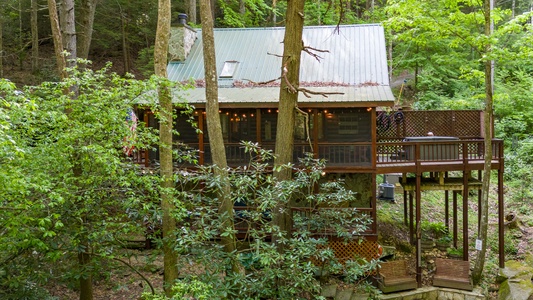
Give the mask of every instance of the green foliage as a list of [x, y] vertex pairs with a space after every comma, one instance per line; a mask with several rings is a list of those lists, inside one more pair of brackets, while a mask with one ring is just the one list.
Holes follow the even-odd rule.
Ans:
[[[269, 171], [269, 163], [273, 158], [271, 151], [260, 149], [256, 144], [247, 142], [242, 145], [250, 156], [250, 163], [244, 167], [228, 170], [232, 189], [231, 197], [235, 203], [235, 226], [246, 230], [246, 237], [241, 241], [237, 252], [227, 253], [220, 244], [214, 242], [220, 236], [237, 234], [236, 229], [223, 227], [221, 221], [224, 216], [218, 213], [218, 202], [216, 191], [222, 180], [215, 176], [210, 166], [202, 166], [197, 174], [178, 174], [177, 182], [181, 183], [179, 189], [189, 216], [181, 222], [176, 248], [186, 260], [198, 270], [181, 281], [175, 287], [182, 297], [207, 297], [219, 299], [302, 299], [306, 297], [318, 299], [320, 284], [315, 274], [348, 274], [349, 280], [355, 282], [364, 276], [375, 265], [357, 258], [343, 266], [337, 261], [332, 250], [326, 247], [326, 236], [332, 235], [348, 241], [367, 228], [372, 219], [354, 209], [332, 209], [344, 202], [353, 200], [354, 193], [343, 188], [342, 182], [332, 182], [320, 183], [325, 162], [308, 157], [302, 159], [298, 167], [292, 166], [295, 172], [293, 180], [277, 182]], [[294, 231], [288, 237], [271, 223], [271, 211], [277, 207], [289, 210], [294, 199], [299, 207], [293, 211]], [[239, 261], [244, 268], [243, 273], [230, 272], [231, 261]], [[276, 245], [269, 241], [272, 236], [278, 237], [280, 243], [285, 246], [280, 253]]]
[[222, 27], [231, 27], [235, 28], [242, 27], [251, 27], [266, 26], [268, 21], [268, 16], [272, 13], [276, 13], [270, 5], [263, 0], [232, 0], [230, 1], [218, 1], [219, 8], [223, 13], [223, 15], [216, 18], [217, 26]]
[[[69, 78], [59, 83], [46, 82], [39, 86], [27, 87], [21, 92], [15, 90], [13, 85], [6, 81], [1, 81], [0, 88], [1, 101], [0, 110], [0, 149], [4, 167], [0, 171], [1, 184], [0, 194], [2, 210], [6, 212], [0, 215], [0, 280], [0, 289], [9, 295], [18, 295], [23, 287], [29, 284], [39, 285], [54, 277], [64, 281], [72, 281], [95, 274], [104, 274], [109, 271], [103, 262], [112, 260], [122, 246], [122, 238], [129, 234], [143, 232], [142, 222], [147, 213], [132, 214], [135, 204], [144, 203], [138, 211], [154, 209], [149, 203], [157, 199], [157, 178], [149, 174], [143, 174], [123, 153], [123, 147], [131, 142], [126, 137], [133, 135], [126, 119], [132, 107], [134, 99], [146, 90], [154, 86], [150, 83], [121, 78], [115, 74], [108, 74], [107, 69], [96, 71], [71, 69], [69, 73]], [[146, 147], [145, 142], [154, 140], [142, 126], [138, 126], [136, 147]], [[80, 268], [77, 264], [77, 256], [81, 253], [90, 254], [90, 263]]]
[[154, 75], [154, 48], [155, 47], [151, 46], [147, 48], [145, 48], [140, 50], [136, 62], [137, 67], [142, 74], [147, 77]]

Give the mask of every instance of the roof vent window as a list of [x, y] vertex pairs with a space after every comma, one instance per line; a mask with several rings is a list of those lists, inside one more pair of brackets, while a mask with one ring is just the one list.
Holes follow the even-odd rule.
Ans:
[[232, 78], [234, 75], [236, 71], [237, 67], [239, 63], [238, 61], [225, 61], [221, 72], [219, 76], [221, 78]]

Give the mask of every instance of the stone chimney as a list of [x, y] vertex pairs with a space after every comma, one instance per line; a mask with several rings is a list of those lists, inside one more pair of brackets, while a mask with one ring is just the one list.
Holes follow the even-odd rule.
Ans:
[[169, 44], [169, 61], [184, 61], [189, 53], [196, 39], [197, 32], [185, 23], [187, 23], [187, 14], [178, 14], [178, 23], [172, 24], [171, 28]]

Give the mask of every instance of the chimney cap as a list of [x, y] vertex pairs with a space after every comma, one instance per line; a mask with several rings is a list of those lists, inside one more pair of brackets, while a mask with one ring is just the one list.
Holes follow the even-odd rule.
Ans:
[[183, 13], [179, 13], [181, 14], [178, 14], [178, 23], [182, 25], [186, 25], [188, 17], [187, 14]]

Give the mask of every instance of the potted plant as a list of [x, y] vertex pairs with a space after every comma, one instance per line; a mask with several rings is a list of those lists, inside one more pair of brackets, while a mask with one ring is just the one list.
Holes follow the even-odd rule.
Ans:
[[440, 222], [430, 222], [428, 225], [429, 230], [433, 236], [435, 240], [439, 240], [442, 237], [446, 235], [448, 235], [448, 229], [444, 223]]
[[422, 251], [430, 251], [433, 249], [434, 243], [431, 232], [432, 232], [431, 227], [431, 223], [427, 221], [422, 221], [421, 224], [421, 229], [422, 231], [420, 243], [420, 247]]
[[447, 255], [451, 258], [462, 259], [463, 257], [463, 249], [461, 248], [457, 248], [449, 247], [451, 248], [447, 248]]
[[447, 250], [450, 245], [452, 241], [452, 237], [448, 234], [441, 236], [436, 242], [436, 247], [441, 251], [447, 251]]

